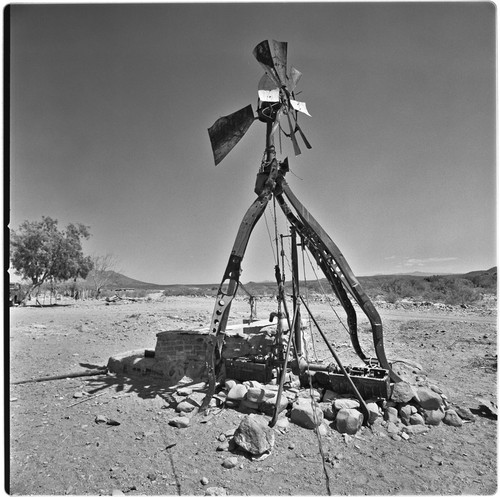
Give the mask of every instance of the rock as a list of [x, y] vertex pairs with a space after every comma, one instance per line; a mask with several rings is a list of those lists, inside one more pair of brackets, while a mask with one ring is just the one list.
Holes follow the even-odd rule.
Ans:
[[112, 489], [112, 494], [110, 495], [115, 496], [125, 495], [124, 492], [119, 489]]
[[234, 433], [234, 440], [237, 445], [246, 451], [254, 455], [258, 455], [271, 450], [274, 445], [274, 431], [268, 426], [268, 422], [263, 416], [250, 414], [244, 418]]
[[407, 434], [409, 433], [403, 432], [400, 433], [401, 438], [405, 439], [403, 440], [407, 440], [411, 437]]
[[200, 481], [202, 485], [207, 485], [209, 482], [208, 478], [206, 477], [202, 477]]
[[316, 389], [314, 388], [310, 389], [308, 388], [306, 389], [302, 389], [298, 392], [298, 396], [299, 398], [303, 398], [310, 399], [311, 397], [317, 402], [319, 402], [322, 396], [320, 392]]
[[412, 400], [415, 395], [415, 392], [410, 384], [404, 381], [402, 381], [394, 384], [391, 395], [391, 400], [395, 402], [402, 403], [406, 403]]
[[[264, 414], [272, 416], [274, 413], [277, 400], [277, 396], [276, 395], [272, 397], [265, 399], [264, 402], [260, 403], [259, 408]], [[289, 401], [286, 397], [282, 395], [280, 399], [280, 403], [277, 409], [278, 414], [287, 408]]]
[[178, 395], [186, 397], [193, 393], [193, 391], [191, 388], [187, 387], [181, 387], [176, 390], [176, 392]]
[[222, 487], [208, 487], [205, 491], [205, 496], [226, 496], [227, 494], [226, 490]]
[[407, 426], [403, 426], [402, 431], [407, 433], [411, 435], [415, 435], [425, 433], [429, 430], [429, 427], [424, 425], [411, 425]]
[[464, 424], [462, 420], [455, 410], [451, 409], [448, 409], [445, 413], [445, 415], [443, 421], [445, 424], [456, 427], [460, 427]]
[[76, 392], [73, 394], [73, 398], [79, 398], [83, 397], [83, 392]]
[[323, 420], [323, 412], [317, 404], [313, 400], [314, 408], [311, 404], [311, 398], [298, 398], [296, 402], [292, 406], [290, 417], [291, 422], [308, 429], [313, 429], [321, 424]]
[[330, 431], [329, 427], [324, 423], [321, 423], [318, 427], [318, 431], [319, 435], [324, 437], [329, 435]]
[[429, 384], [429, 388], [436, 393], [437, 393], [442, 396], [443, 392], [438, 386], [433, 384]]
[[410, 424], [410, 420], [412, 413], [411, 405], [407, 404], [402, 406], [401, 406], [399, 410], [399, 415], [403, 424], [407, 425]]
[[228, 451], [229, 449], [230, 444], [228, 440], [225, 440], [217, 446], [216, 451]]
[[481, 397], [477, 397], [476, 400], [478, 402], [480, 410], [494, 416], [498, 415], [497, 405], [492, 401], [488, 399]]
[[391, 422], [396, 423], [399, 421], [397, 408], [393, 407], [387, 407], [384, 414], [384, 419], [387, 421]]
[[242, 384], [235, 384], [229, 391], [227, 397], [228, 400], [233, 401], [239, 401], [243, 400], [248, 390], [246, 386]]
[[471, 412], [469, 408], [465, 407], [454, 406], [455, 411], [461, 419], [468, 421], [476, 422], [475, 421], [475, 415]]
[[423, 425], [425, 424], [425, 420], [424, 419], [419, 413], [415, 413], [410, 416], [409, 424], [412, 425]]
[[445, 415], [444, 411], [440, 410], [442, 409], [438, 409], [436, 410], [424, 410], [424, 414], [425, 424], [435, 426], [440, 424], [443, 419]]
[[225, 381], [225, 390], [229, 392], [238, 382], [234, 380], [230, 379], [229, 379]]
[[336, 421], [336, 427], [339, 432], [345, 434], [353, 435], [361, 428], [363, 421], [363, 414], [355, 409], [344, 408], [339, 410], [337, 414]]
[[323, 395], [322, 402], [328, 402], [332, 403], [332, 402], [340, 397], [340, 395], [333, 391], [328, 389], [326, 390], [325, 390]]
[[265, 393], [265, 389], [261, 387], [250, 387], [247, 392], [246, 396], [246, 400], [251, 401], [249, 402], [259, 403], [263, 401]]
[[237, 457], [231, 457], [224, 459], [224, 461], [222, 462], [222, 466], [227, 469], [231, 469], [237, 466], [238, 462], [238, 461]]
[[332, 403], [324, 403], [324, 402], [320, 404], [320, 408], [322, 409], [323, 413], [324, 419], [331, 421], [334, 421], [335, 417], [335, 411], [333, 407]]
[[380, 416], [380, 410], [378, 405], [374, 402], [367, 402], [366, 405], [368, 410], [369, 418], [369, 424], [373, 424]]
[[357, 409], [360, 407], [360, 403], [357, 399], [343, 398], [339, 398], [334, 400], [333, 404], [335, 409], [338, 411], [342, 409]]
[[206, 396], [206, 393], [202, 392], [193, 392], [188, 396], [187, 400], [192, 403], [197, 407], [201, 407], [202, 403]]
[[175, 410], [178, 412], [188, 413], [193, 411], [197, 406], [189, 400], [186, 400], [181, 402], [176, 406]]
[[102, 423], [107, 423], [108, 419], [105, 416], [101, 415], [97, 415], [95, 419], [95, 423], [99, 424]]
[[392, 434], [396, 434], [399, 433], [400, 429], [398, 425], [395, 422], [389, 421], [387, 424], [386, 428], [388, 433], [392, 435]]
[[417, 389], [417, 393], [416, 397], [419, 404], [423, 409], [428, 410], [436, 410], [440, 408], [442, 404], [442, 399], [440, 395], [427, 387], [420, 387]]
[[278, 418], [278, 419], [275, 426], [276, 429], [281, 432], [284, 433], [287, 431], [288, 431], [290, 423], [288, 418], [286, 417], [280, 417], [282, 418]]
[[175, 427], [180, 428], [186, 428], [189, 426], [190, 422], [190, 418], [186, 417], [176, 417], [169, 420], [168, 424]]

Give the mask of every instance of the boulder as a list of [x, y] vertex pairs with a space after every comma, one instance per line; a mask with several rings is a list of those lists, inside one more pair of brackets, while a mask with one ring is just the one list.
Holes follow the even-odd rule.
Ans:
[[222, 466], [227, 469], [231, 469], [237, 466], [238, 462], [238, 461], [237, 457], [231, 457], [224, 459], [224, 461], [222, 462]]
[[415, 395], [415, 392], [410, 384], [404, 381], [402, 381], [394, 384], [391, 395], [391, 400], [398, 403], [406, 403], [412, 400]]
[[208, 487], [205, 491], [205, 496], [225, 496], [227, 495], [227, 491], [222, 487]]
[[416, 425], [403, 426], [402, 431], [407, 433], [411, 435], [422, 434], [420, 433], [425, 433], [429, 430], [429, 426], [421, 425], [418, 424]]
[[333, 404], [336, 410], [338, 411], [342, 409], [357, 409], [360, 407], [360, 403], [357, 399], [345, 398], [338, 398], [334, 400]]
[[329, 421], [333, 421], [335, 418], [335, 411], [333, 407], [332, 403], [324, 403], [324, 402], [320, 404], [320, 407], [323, 412], [324, 418], [325, 419]]
[[424, 410], [424, 414], [425, 424], [435, 426], [440, 424], [443, 419], [445, 415], [444, 411], [440, 409], [437, 409], [433, 410]]
[[410, 416], [409, 424], [412, 425], [424, 425], [425, 423], [425, 421], [423, 417], [419, 413], [415, 413]]
[[369, 424], [373, 424], [381, 415], [379, 406], [374, 402], [367, 402], [366, 405], [368, 410], [369, 418]]
[[247, 400], [255, 403], [259, 403], [263, 401], [264, 399], [265, 393], [265, 389], [261, 387], [257, 387], [253, 386], [254, 387], [249, 387], [247, 392], [246, 394], [246, 398]]
[[339, 432], [344, 434], [353, 435], [361, 428], [363, 421], [363, 414], [359, 411], [355, 409], [344, 408], [339, 410], [337, 414], [336, 421], [336, 427]]
[[410, 418], [412, 414], [412, 410], [410, 405], [408, 404], [404, 404], [406, 405], [401, 406], [399, 410], [399, 415], [402, 422], [406, 425], [410, 424]]
[[[277, 395], [270, 398], [266, 398], [263, 402], [259, 404], [260, 411], [267, 415], [271, 416], [274, 414], [275, 408], [277, 401]], [[289, 401], [283, 394], [280, 399], [280, 402], [277, 409], [278, 414], [287, 408]]]
[[246, 451], [254, 455], [259, 455], [271, 450], [274, 445], [275, 436], [274, 435], [274, 431], [268, 426], [268, 422], [263, 416], [250, 414], [244, 418], [236, 430], [234, 436], [234, 440], [237, 445]]
[[294, 423], [308, 429], [313, 429], [321, 424], [324, 418], [322, 409], [317, 404], [309, 398], [298, 398], [296, 402], [292, 406], [290, 416], [290, 420]]
[[454, 409], [458, 416], [463, 420], [475, 422], [475, 415], [471, 412], [469, 408], [465, 407], [463, 407], [455, 406]]
[[463, 425], [463, 421], [454, 409], [448, 409], [445, 413], [445, 415], [443, 421], [445, 424], [456, 427], [460, 427]]
[[169, 425], [179, 428], [186, 428], [189, 426], [190, 422], [190, 418], [186, 417], [176, 417], [169, 420]]
[[227, 400], [234, 401], [241, 401], [245, 396], [248, 390], [246, 386], [242, 384], [235, 384], [229, 391], [227, 396]]
[[397, 408], [393, 407], [387, 407], [384, 414], [384, 419], [387, 421], [391, 422], [396, 423], [399, 421]]
[[328, 389], [326, 390], [325, 390], [323, 395], [322, 402], [332, 402], [340, 397], [340, 395], [333, 391]]
[[197, 406], [192, 402], [188, 399], [183, 401], [178, 404], [177, 405], [175, 409], [177, 412], [181, 412], [188, 413], [192, 412]]
[[438, 410], [441, 406], [443, 401], [440, 395], [431, 389], [427, 387], [418, 387], [416, 397], [419, 404], [423, 409], [428, 410]]

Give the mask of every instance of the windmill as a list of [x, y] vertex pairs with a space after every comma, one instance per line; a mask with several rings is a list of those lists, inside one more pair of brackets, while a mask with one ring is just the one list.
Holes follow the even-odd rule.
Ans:
[[[296, 132], [300, 135], [306, 147], [312, 148], [298, 123], [298, 112], [310, 116], [305, 103], [296, 100], [294, 92], [302, 73], [293, 67], [287, 72], [287, 42], [272, 41], [265, 40], [258, 44], [253, 51], [253, 55], [265, 71], [258, 84], [258, 100], [257, 117], [255, 117], [251, 104], [233, 113], [218, 119], [208, 130], [216, 166], [219, 164], [241, 139], [256, 119], [267, 124], [266, 143], [267, 160], [271, 158], [274, 137], [277, 131], [282, 131], [291, 139], [295, 155], [300, 155], [301, 151], [296, 136]], [[280, 122], [286, 118], [289, 133], [284, 132]]]
[[[255, 120], [266, 123], [266, 146], [254, 189], [257, 196], [243, 217], [217, 294], [210, 327], [206, 359], [209, 387], [201, 409], [206, 409], [215, 391], [217, 375], [221, 368], [226, 327], [231, 305], [240, 284], [241, 265], [252, 230], [264, 212], [270, 199], [274, 198], [288, 220], [292, 242], [293, 313], [288, 312], [282, 272], [278, 261], [275, 267], [275, 275], [278, 288], [278, 316], [283, 308], [290, 334], [285, 353], [281, 347], [281, 357], [270, 357], [270, 364], [281, 369], [277, 406], [282, 392], [292, 342], [294, 346], [295, 359], [291, 364], [296, 372], [304, 371], [301, 346], [300, 305], [304, 306], [338, 364], [337, 375], [343, 377], [344, 385], [357, 396], [365, 413], [365, 422], [369, 417], [367, 407], [358, 388], [370, 396], [377, 394], [388, 397], [389, 381], [402, 381], [390, 366], [385, 354], [381, 319], [338, 247], [292, 192], [284, 177], [289, 170], [288, 157], [281, 161], [276, 160], [274, 141], [277, 131], [291, 139], [295, 155], [302, 153], [296, 137], [298, 133], [307, 148], [312, 148], [298, 123], [299, 113], [308, 114], [306, 104], [295, 99], [295, 88], [302, 74], [293, 67], [287, 70], [287, 42], [265, 40], [255, 47], [252, 53], [265, 71], [258, 84], [257, 118], [250, 105], [217, 120], [208, 130], [216, 166], [218, 165], [243, 137]], [[307, 249], [323, 272], [339, 302], [346, 312], [348, 329], [352, 345], [365, 367], [348, 371], [342, 365], [330, 342], [319, 326], [300, 292], [297, 258], [297, 236], [303, 249]], [[363, 350], [358, 337], [356, 312], [351, 299], [359, 306], [370, 322], [376, 358], [368, 357]], [[307, 363], [308, 370], [324, 371], [328, 382], [338, 382], [331, 368]], [[277, 407], [270, 425], [277, 421]], [[283, 120], [288, 125], [288, 134], [282, 125]], [[281, 337], [278, 329], [277, 340]], [[352, 378], [354, 373], [356, 386]]]

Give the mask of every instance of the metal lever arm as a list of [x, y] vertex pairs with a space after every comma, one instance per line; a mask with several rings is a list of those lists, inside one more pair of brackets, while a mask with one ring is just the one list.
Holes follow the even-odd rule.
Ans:
[[[402, 380], [391, 368], [386, 357], [384, 349], [382, 323], [379, 315], [373, 304], [362, 288], [341, 252], [321, 226], [296, 197], [290, 189], [284, 178], [281, 178], [280, 185], [282, 191], [289, 201], [297, 213], [301, 221], [319, 240], [323, 246], [324, 253], [331, 259], [327, 262], [333, 271], [333, 274], [337, 274], [342, 284], [351, 294], [368, 318], [371, 324], [374, 346], [376, 355], [381, 367], [388, 370], [392, 381], [397, 382]], [[283, 198], [279, 203], [283, 209]]]

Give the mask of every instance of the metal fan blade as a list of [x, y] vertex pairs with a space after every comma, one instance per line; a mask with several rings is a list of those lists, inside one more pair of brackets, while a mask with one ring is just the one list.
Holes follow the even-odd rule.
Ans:
[[290, 98], [290, 103], [293, 108], [294, 109], [307, 115], [311, 117], [312, 117], [307, 110], [306, 104], [305, 102], [301, 102], [291, 99]]
[[264, 102], [279, 102], [280, 100], [279, 88], [277, 86], [269, 76], [265, 73], [260, 80], [258, 86], [258, 91], [259, 99]]
[[289, 113], [287, 111], [287, 117], [289, 125], [290, 133], [290, 137], [293, 145], [294, 151], [294, 152], [296, 156], [301, 154], [301, 151], [295, 136], [295, 132], [293, 128]]
[[274, 63], [274, 67], [278, 75], [281, 85], [286, 85], [287, 77], [287, 42], [280, 42], [272, 39], [271, 45], [271, 55]]
[[241, 139], [255, 119], [251, 104], [245, 107], [229, 115], [219, 118], [208, 130], [214, 156], [215, 166], [219, 164]]
[[279, 75], [276, 70], [273, 59], [269, 42], [268, 40], [264, 40], [255, 47], [253, 51], [253, 55], [260, 64], [277, 87], [281, 87], [282, 85]]
[[307, 149], [311, 149], [312, 147], [306, 138], [299, 125], [297, 124], [296, 123], [296, 128], [300, 134], [302, 139], [303, 140], [305, 145]]
[[290, 81], [289, 86], [289, 92], [293, 92], [296, 86], [302, 75], [302, 73], [292, 66], [290, 69], [289, 80]]

